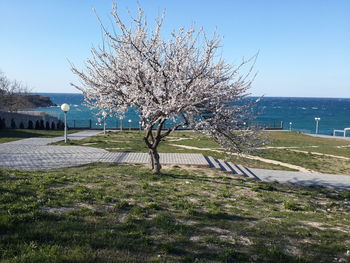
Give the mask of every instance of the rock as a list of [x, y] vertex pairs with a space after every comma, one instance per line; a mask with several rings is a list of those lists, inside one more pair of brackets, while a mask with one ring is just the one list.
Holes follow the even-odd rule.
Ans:
[[40, 95], [24, 95], [28, 101], [29, 103], [33, 105], [33, 108], [40, 107], [44, 107], [57, 106], [57, 105], [53, 103], [49, 97]]

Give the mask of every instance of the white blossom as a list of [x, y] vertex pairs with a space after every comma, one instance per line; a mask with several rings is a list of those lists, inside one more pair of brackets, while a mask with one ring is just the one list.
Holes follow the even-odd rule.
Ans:
[[[202, 29], [197, 31], [193, 27], [188, 30], [181, 28], [173, 32], [168, 40], [164, 40], [161, 36], [161, 31], [164, 15], [156, 20], [156, 26], [154, 30], [150, 30], [142, 9], [139, 9], [138, 17], [132, 19], [132, 26], [128, 27], [121, 19], [114, 4], [113, 9], [113, 18], [119, 32], [110, 33], [101, 25], [104, 30], [106, 39], [102, 46], [98, 48], [92, 48], [92, 57], [86, 61], [86, 67], [83, 72], [72, 65], [72, 71], [81, 79], [81, 85], [71, 84], [83, 92], [86, 101], [92, 108], [105, 109], [118, 115], [123, 114], [131, 106], [137, 109], [146, 132], [144, 140], [150, 151], [153, 170], [158, 173], [160, 169], [159, 158], [157, 148], [162, 138], [184, 125], [192, 129], [208, 134], [229, 150], [236, 151], [246, 151], [254, 147], [259, 141], [255, 129], [242, 124], [252, 119], [252, 104], [246, 102], [247, 92], [254, 78], [250, 78], [251, 68], [246, 74], [240, 75], [238, 71], [250, 61], [243, 61], [240, 65], [233, 67], [217, 55], [221, 39], [216, 33], [209, 39]], [[174, 122], [172, 128], [164, 131], [163, 127], [166, 120], [176, 120], [182, 121]]]

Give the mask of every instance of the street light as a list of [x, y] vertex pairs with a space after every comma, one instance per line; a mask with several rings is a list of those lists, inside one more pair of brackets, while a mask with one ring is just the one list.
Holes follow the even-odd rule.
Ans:
[[318, 117], [315, 117], [316, 125], [316, 134], [318, 134], [319, 125], [319, 121], [322, 120]]
[[289, 122], [289, 131], [293, 130], [292, 129], [292, 122]]
[[131, 129], [131, 124], [132, 120], [130, 119], [128, 120], [129, 126], [129, 132]]
[[106, 118], [108, 114], [104, 111], [102, 113], [103, 118], [104, 132], [104, 136], [106, 133]]
[[61, 105], [61, 109], [64, 113], [64, 120], [65, 124], [64, 129], [64, 140], [66, 144], [67, 142], [67, 113], [70, 109], [70, 106], [67, 104], [65, 103]]
[[122, 116], [119, 117], [120, 121], [120, 128], [121, 132], [123, 129], [122, 125], [123, 126], [122, 120], [125, 118]]

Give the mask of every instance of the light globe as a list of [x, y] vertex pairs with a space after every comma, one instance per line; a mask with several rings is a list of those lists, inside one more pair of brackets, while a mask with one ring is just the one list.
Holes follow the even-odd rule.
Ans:
[[70, 106], [66, 103], [65, 103], [61, 105], [61, 110], [65, 112], [68, 112], [70, 110]]

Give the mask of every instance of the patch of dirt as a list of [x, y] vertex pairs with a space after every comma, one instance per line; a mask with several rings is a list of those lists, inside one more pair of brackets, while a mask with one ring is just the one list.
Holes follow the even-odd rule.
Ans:
[[287, 254], [290, 254], [296, 256], [302, 255], [301, 251], [297, 247], [290, 245], [286, 245], [284, 249]]
[[78, 210], [82, 208], [87, 208], [91, 210], [95, 210], [95, 208], [91, 205], [84, 203], [78, 203], [72, 206], [53, 207], [46, 207], [42, 208], [42, 210], [49, 213], [58, 214], [62, 214], [67, 212], [72, 211]]
[[326, 229], [334, 230], [347, 233], [350, 233], [350, 227], [346, 226], [334, 226], [327, 224], [319, 222], [305, 221], [298, 221], [305, 225], [311, 226], [317, 228], [321, 230], [328, 230]]
[[189, 226], [193, 226], [199, 223], [197, 222], [199, 221], [191, 220], [187, 220], [180, 219], [176, 220], [178, 221], [182, 224]]
[[325, 156], [335, 158], [346, 160], [350, 160], [350, 158], [342, 156], [334, 155], [330, 154], [326, 154], [317, 152], [311, 152], [298, 150], [290, 149], [288, 150], [290, 151], [302, 153], [311, 154], [321, 156]]
[[184, 138], [172, 137], [168, 137], [167, 141], [170, 142], [175, 142], [180, 141], [193, 139], [191, 138]]
[[232, 234], [230, 230], [229, 232], [228, 230], [217, 227], [207, 226], [209, 227], [205, 227], [202, 229], [209, 230], [215, 232], [219, 234], [224, 234], [229, 235], [227, 234]]
[[89, 189], [95, 189], [96, 187], [96, 185], [95, 184], [91, 184], [87, 183], [89, 184], [83, 184], [83, 186]]
[[281, 147], [275, 146], [277, 147], [271, 146], [268, 146], [264, 147], [259, 147], [255, 149], [292, 149], [307, 148], [319, 148], [319, 146], [291, 146], [289, 147], [285, 146], [287, 147], [279, 146]]
[[233, 194], [235, 197], [240, 196], [247, 196], [255, 200], [259, 200], [260, 198], [257, 197], [257, 192], [245, 189], [241, 188], [243, 189], [234, 190], [234, 193]]
[[217, 227], [209, 226], [211, 227], [204, 227], [203, 229], [212, 231], [218, 234], [219, 234], [218, 237], [221, 241], [228, 242], [232, 244], [236, 244], [237, 242], [237, 241], [241, 244], [245, 246], [249, 246], [253, 244], [253, 243], [249, 238], [242, 236], [238, 236], [230, 231], [228, 230]]
[[50, 189], [57, 190], [64, 188], [67, 188], [75, 186], [71, 184], [62, 184], [62, 185], [50, 187]]
[[350, 148], [350, 145], [342, 145], [340, 146], [336, 146], [336, 148]]
[[189, 240], [192, 241], [196, 242], [200, 240], [202, 238], [199, 236], [191, 236]]

